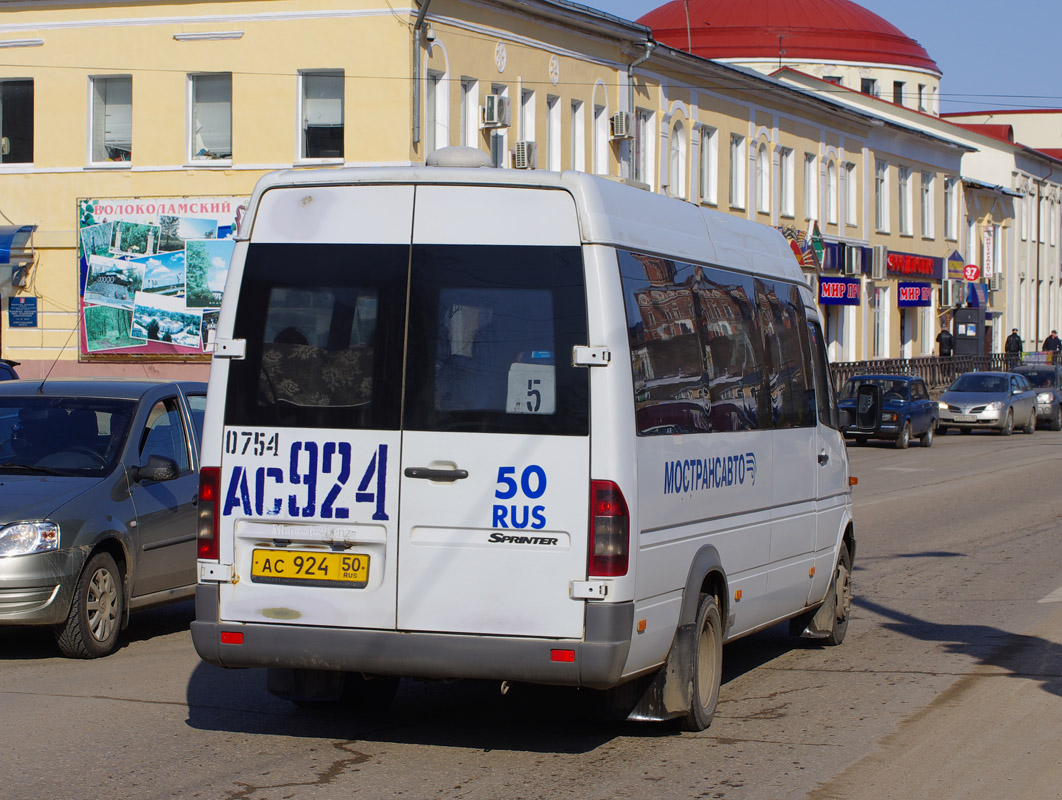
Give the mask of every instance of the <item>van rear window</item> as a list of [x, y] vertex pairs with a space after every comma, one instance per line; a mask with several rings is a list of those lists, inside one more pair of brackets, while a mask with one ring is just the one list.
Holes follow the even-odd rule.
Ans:
[[587, 369], [572, 367], [572, 346], [587, 343], [585, 296], [580, 248], [496, 246], [409, 246], [253, 244], [248, 248], [233, 335], [246, 341], [246, 359], [231, 363], [226, 405], [226, 424], [288, 427], [452, 431], [586, 435], [589, 426]]

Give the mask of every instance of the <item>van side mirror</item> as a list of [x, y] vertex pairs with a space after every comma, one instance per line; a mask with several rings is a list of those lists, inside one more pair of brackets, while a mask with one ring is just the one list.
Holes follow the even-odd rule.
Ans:
[[863, 435], [872, 436], [878, 433], [881, 421], [882, 393], [880, 386], [864, 383], [858, 387], [856, 395], [856, 407], [854, 411], [845, 408], [842, 412], [844, 417], [841, 421], [842, 428]]

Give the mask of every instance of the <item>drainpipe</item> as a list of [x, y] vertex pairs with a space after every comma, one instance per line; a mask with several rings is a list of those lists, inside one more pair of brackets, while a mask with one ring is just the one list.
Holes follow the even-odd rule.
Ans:
[[645, 54], [627, 67], [628, 85], [628, 111], [632, 116], [632, 122], [633, 124], [634, 104], [634, 86], [633, 77], [635, 68], [647, 61], [650, 57], [657, 44], [652, 39], [644, 41]]
[[413, 88], [413, 110], [412, 141], [414, 145], [418, 145], [420, 141], [420, 116], [421, 76], [421, 40], [424, 21], [431, 0], [423, 0], [414, 24], [414, 55]]

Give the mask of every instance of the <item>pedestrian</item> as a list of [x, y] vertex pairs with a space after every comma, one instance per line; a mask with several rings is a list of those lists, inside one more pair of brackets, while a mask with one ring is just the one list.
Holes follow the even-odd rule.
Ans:
[[1014, 366], [1020, 359], [1023, 348], [1023, 343], [1021, 338], [1018, 334], [1017, 328], [1013, 328], [1011, 333], [1007, 338], [1005, 342], [1005, 355], [1008, 366]]
[[953, 337], [950, 331], [947, 327], [943, 327], [936, 337], [936, 340], [939, 346], [939, 354], [941, 358], [951, 357], [953, 351], [954, 343]]
[[1059, 338], [1056, 330], [1052, 330], [1048, 337], [1044, 341], [1043, 345], [1041, 349], [1048, 352], [1057, 353], [1062, 347], [1062, 342]]

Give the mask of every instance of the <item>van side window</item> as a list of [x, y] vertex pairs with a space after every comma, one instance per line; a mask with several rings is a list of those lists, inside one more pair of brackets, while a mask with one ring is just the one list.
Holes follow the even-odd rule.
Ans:
[[755, 283], [767, 370], [774, 428], [814, 427], [816, 412], [813, 400], [813, 378], [808, 353], [806, 318], [798, 287], [778, 281], [757, 279]]
[[819, 421], [824, 425], [834, 428], [839, 428], [837, 405], [829, 372], [828, 362], [821, 330], [818, 322], [808, 321], [808, 328], [810, 343], [810, 349], [814, 374], [814, 381]]
[[755, 284], [751, 277], [713, 268], [697, 266], [646, 255], [617, 252], [624, 289], [634, 382], [636, 422], [639, 435], [753, 430], [773, 427], [769, 390], [765, 392], [763, 339], [756, 312]]

